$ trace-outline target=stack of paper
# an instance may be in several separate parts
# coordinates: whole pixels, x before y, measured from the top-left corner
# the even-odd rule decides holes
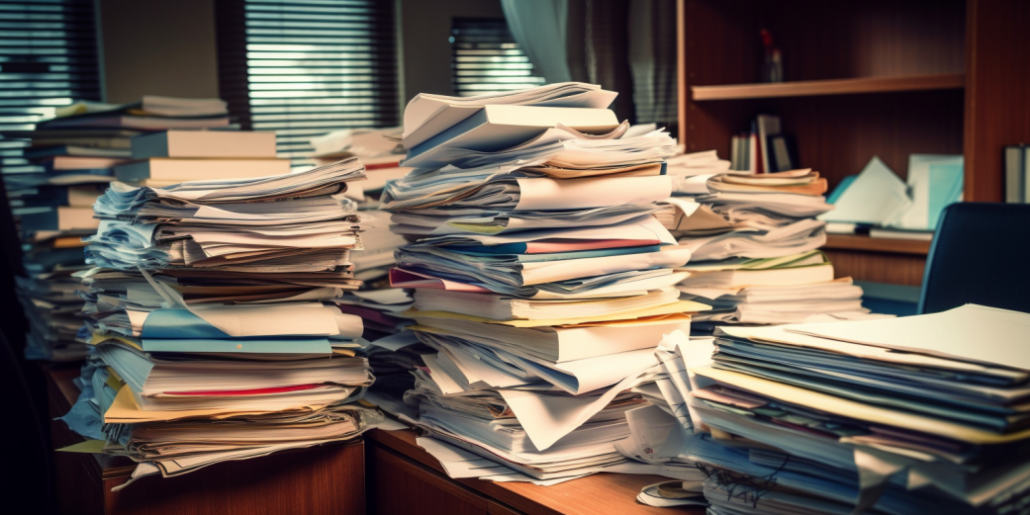
[[[688,262],[690,255],[652,215],[672,191],[664,160],[675,152],[675,142],[660,129],[627,136],[628,124],[609,123],[603,127],[576,125],[583,120],[615,118],[594,101],[600,95],[609,101],[614,94],[587,87],[563,100],[562,108],[497,104],[486,98],[467,105],[463,99],[440,100],[435,119],[465,116],[458,126],[485,112],[474,126],[461,127],[462,134],[481,131],[455,145],[457,128],[439,127],[448,137],[429,136],[420,146],[416,167],[407,177],[388,184],[383,196],[383,208],[393,213],[394,231],[419,240],[400,248],[391,278],[394,287],[414,289],[414,308],[405,314],[416,321],[408,329],[435,353],[412,353],[422,361],[414,371],[416,387],[404,395],[408,406],[418,406],[417,423],[432,436],[497,465],[480,467],[475,475],[496,479],[527,478],[548,482],[605,470],[663,472],[644,464],[632,464],[614,444],[629,437],[628,411],[649,404],[634,388],[656,364],[653,353],[663,335],[678,330],[689,331],[691,313],[708,306],[681,301],[674,285],[688,275],[673,271]],[[440,455],[440,460],[463,474],[472,474],[468,459]],[[697,470],[673,466],[668,473],[683,479],[697,478]],[[555,91],[548,87],[514,94],[517,99]],[[377,344],[403,346],[401,334]],[[497,123],[496,113],[507,115],[509,122]],[[420,108],[421,96],[408,109]]]
[[[683,165],[674,169],[677,196],[666,201],[657,216],[678,238],[678,243],[692,249],[691,263],[681,269],[691,275],[678,285],[684,299],[709,304],[714,308],[695,317],[695,331],[711,331],[712,326],[726,324],[770,324],[795,323],[822,317],[828,320],[848,320],[871,316],[861,305],[862,290],[847,278],[835,278],[833,268],[824,254],[816,250],[826,242],[825,223],[815,217],[832,209],[823,199],[827,181],[809,169],[774,173],[754,174],[716,170],[723,164],[712,151],[679,157]]]
[[[355,187],[348,191],[348,196],[359,201],[367,201],[370,207],[378,204],[378,198],[386,182],[403,177],[412,169],[400,166],[400,162],[405,159],[405,152],[400,143],[401,127],[382,129],[347,129],[336,131],[311,139],[310,143],[314,149],[314,160],[316,164],[323,165],[350,157],[358,157],[365,166],[368,179],[362,183],[360,188]]]
[[[19,220],[24,254],[25,275],[17,277],[19,297],[30,325],[25,352],[28,359],[64,361],[83,359],[86,348],[75,340],[75,335],[82,322],[80,315],[82,301],[75,293],[79,281],[70,275],[84,269],[82,238],[95,232],[98,222],[92,215],[92,205],[113,178],[115,167],[129,162],[132,157],[132,138],[154,131],[182,125],[197,129],[228,126],[226,104],[218,99],[206,100],[145,97],[141,102],[123,106],[78,104],[57,110],[57,117],[41,123],[33,131],[3,131],[3,138],[11,140],[27,140],[20,159],[7,159],[3,168],[3,177],[13,215]]]
[[[349,182],[363,178],[363,167],[354,159],[300,173],[252,179],[194,181],[164,188],[132,187],[118,182],[96,203],[95,214],[102,221],[97,235],[88,238],[87,262],[98,267],[81,274],[87,287],[87,325],[83,336],[107,369],[102,373],[94,365],[82,382],[91,384],[92,399],[86,391],[65,420],[78,432],[105,440],[104,452],[127,455],[147,465],[137,470],[137,476],[160,472],[165,476],[179,475],[220,461],[260,456],[283,449],[309,446],[357,436],[376,413],[345,404],[358,399],[372,380],[367,361],[362,355],[362,318],[344,313],[329,300],[356,286],[348,256],[359,245],[357,220],[352,203],[340,196]],[[101,410],[93,419],[84,416],[92,406]]]
[[[680,357],[680,376],[674,397],[685,399],[689,428],[706,430],[681,450],[686,457],[704,463],[710,478],[703,487],[715,513],[767,512],[842,513],[1013,513],[1021,511],[1030,497],[1030,357],[1030,315],[972,304],[941,313],[885,320],[794,325],[765,328],[721,328],[712,365]]]

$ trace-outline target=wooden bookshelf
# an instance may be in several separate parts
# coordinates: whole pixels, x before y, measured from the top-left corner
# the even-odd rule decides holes
[[[860,235],[843,235],[829,234],[827,238],[826,249],[845,250],[859,250],[877,252],[911,254],[925,256],[929,253],[931,242],[915,240],[883,238],[876,238]]]
[[[923,91],[949,89],[960,89],[964,87],[964,74],[938,74],[891,77],[866,77],[828,80],[706,86],[691,86],[692,97],[695,102],[717,100],[750,99],[786,97],[883,93],[910,91]]]
[[[963,154],[965,159],[964,198],[968,201],[1001,201],[1003,197],[1003,146],[1030,141],[1030,41],[1023,36],[1023,20],[1030,19],[1030,2],[1019,0],[863,0],[859,2],[827,2],[823,0],[678,0],[680,116],[680,139],[688,152],[715,149],[724,158],[729,156],[731,136],[748,129],[756,114],[779,114],[784,132],[794,138],[800,165],[818,170],[833,189],[845,176],[856,174],[876,155],[905,180],[910,154]],[[918,284],[925,257],[924,242],[890,241],[868,238],[846,239],[831,237],[830,246],[839,273],[863,280]],[[766,27],[781,50],[786,83],[757,84],[764,55],[758,31]],[[876,278],[872,260],[902,261],[909,272]]]

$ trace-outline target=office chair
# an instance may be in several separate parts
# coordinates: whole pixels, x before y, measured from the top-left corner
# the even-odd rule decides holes
[[[919,314],[939,312],[970,303],[1026,312],[1030,312],[1030,219],[1030,204],[974,203],[954,203],[943,210],[932,244],[926,266],[918,309]]]

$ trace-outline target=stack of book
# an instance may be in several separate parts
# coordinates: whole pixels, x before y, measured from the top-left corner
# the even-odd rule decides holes
[[[691,274],[678,285],[684,299],[708,304],[711,309],[697,315],[694,326],[695,332],[709,332],[717,324],[772,324],[793,323],[823,318],[848,320],[871,316],[861,305],[862,290],[848,278],[835,278],[833,268],[826,255],[817,249],[826,243],[825,223],[815,217],[831,210],[832,206],[825,201],[826,181],[819,173],[808,169],[759,174],[716,170],[725,166],[712,151],[688,156],[674,171],[677,196],[665,202],[665,208],[657,217],[678,237],[678,243],[692,249],[691,262],[681,269]]]
[[[92,215],[91,206],[115,175],[114,168],[133,159],[132,139],[152,131],[182,126],[194,129],[227,127],[230,122],[222,100],[201,100],[145,97],[139,102],[122,106],[81,103],[57,110],[57,117],[40,123],[34,131],[6,131],[3,136],[10,139],[27,139],[23,163],[4,167],[3,176],[12,212],[20,222],[25,274],[18,277],[18,292],[30,326],[25,353],[28,359],[64,361],[84,359],[86,348],[74,339],[83,322],[79,316],[83,302],[75,293],[79,281],[70,275],[84,268],[82,238],[95,232],[98,222]]]
[[[359,243],[357,219],[353,204],[338,198],[350,182],[364,178],[362,164],[353,159],[303,172],[250,179],[227,179],[187,182],[167,187],[133,186],[115,181],[93,207],[101,227],[88,241],[87,262],[96,268],[80,274],[87,290],[85,338],[109,372],[88,366],[82,382],[95,387],[85,392],[66,419],[75,431],[104,440],[103,452],[130,456],[141,463],[135,476],[157,473],[167,476],[183,474],[214,463],[350,438],[360,433],[377,414],[347,403],[357,400],[373,380],[362,352],[362,319],[342,313],[330,300],[356,286],[348,256]]]
[[[498,96],[457,99],[420,95],[409,104],[405,113],[407,165],[415,168],[407,177],[387,184],[382,207],[393,213],[394,230],[417,241],[397,250],[397,267],[391,272],[392,286],[414,289],[414,308],[406,314],[417,322],[407,329],[437,353],[421,355],[424,365],[414,370],[416,386],[404,399],[418,408],[417,422],[435,441],[419,441],[432,454],[446,441],[465,450],[476,477],[560,480],[600,471],[656,472],[653,467],[632,465],[614,444],[630,436],[625,412],[648,402],[630,389],[641,380],[637,376],[655,366],[653,352],[665,333],[690,330],[690,313],[706,306],[680,300],[674,285],[687,275],[673,271],[688,262],[690,254],[652,215],[672,191],[664,160],[675,152],[675,142],[662,130],[627,136],[628,124],[620,124],[606,107],[615,94],[586,84],[561,84]],[[699,474],[696,469],[678,468],[672,477],[691,478]]]
[[[668,396],[689,431],[700,431],[679,449],[685,459],[696,460],[709,474],[702,487],[713,514],[764,513],[956,513],[1024,513],[1030,496],[1030,361],[1026,352],[1012,352],[1030,345],[1026,327],[1030,322],[1029,314],[970,304],[940,313],[892,319],[754,328],[720,328],[713,358],[704,363],[698,358],[699,350],[686,343],[670,356],[670,368],[679,371]]]

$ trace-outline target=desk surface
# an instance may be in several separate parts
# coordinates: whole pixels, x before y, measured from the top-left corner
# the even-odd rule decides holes
[[[656,476],[617,474],[598,474],[551,486],[539,486],[528,483],[511,482],[501,483],[471,479],[454,480],[466,487],[521,511],[533,513],[561,513],[570,514],[617,513],[628,515],[679,512],[703,514],[703,508],[685,508],[679,509],[650,507],[637,503],[635,499],[641,487],[668,479]],[[373,441],[443,474],[443,470],[438,461],[415,443],[416,433],[411,430],[385,431],[376,429],[365,434],[366,440]],[[78,399],[79,391],[72,381],[80,374],[78,368],[51,368],[45,374],[62,398],[56,399],[66,410]],[[136,465],[126,458],[96,455],[103,479],[128,475]]]
[[[618,474],[596,474],[590,476],[550,486],[538,486],[530,483],[514,482],[501,483],[474,479],[463,479],[453,480],[469,488],[523,512],[534,513],[591,514],[602,513],[619,513],[620,515],[686,513],[703,514],[704,508],[660,508],[643,505],[635,501],[636,497],[643,486],[669,479],[657,476]],[[376,430],[366,434],[366,440],[376,442],[441,473],[445,473],[438,461],[415,443],[416,433],[411,430],[385,431]]]

